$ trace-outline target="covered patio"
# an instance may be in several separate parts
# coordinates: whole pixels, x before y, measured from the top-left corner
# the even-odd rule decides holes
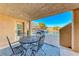
[[[12,3],[14,4],[8,3],[10,4],[0,4],[0,24],[1,22],[0,29],[1,27],[0,33],[1,31],[0,36],[1,36],[0,39],[1,40],[0,43],[1,43],[0,46],[0,55],[11,55],[9,54],[10,52],[9,48],[6,38],[7,35],[10,39],[11,43],[12,43],[19,40],[20,37],[19,37],[18,29],[17,30],[16,27],[19,23],[20,24],[24,27],[21,29],[19,29],[20,30],[22,30],[22,34],[26,35],[27,36],[26,32],[27,33],[28,31],[28,35],[32,35],[30,34],[32,26],[31,21],[33,20],[37,20],[37,19],[49,16],[58,14],[68,11],[72,11],[73,13],[73,21],[71,25],[71,27],[66,27],[65,29],[65,27],[61,28],[57,35],[56,36],[57,41],[55,41],[53,36],[51,36],[50,40],[49,38],[45,38],[46,39],[43,46],[42,45],[42,50],[43,48],[47,56],[57,56],[61,55],[62,50],[59,50],[62,48],[59,46],[63,46],[67,48],[69,48],[70,46],[71,50],[78,52],[79,52],[79,36],[78,38],[79,33],[78,29],[79,29],[78,25],[79,23],[79,19],[78,21],[79,15],[79,4],[75,3],[77,4],[74,3],[74,4],[63,3],[59,4],[61,3],[56,4],[52,3],[32,3],[34,4],[30,3],[25,3],[27,4],[23,3],[24,4],[20,3],[19,4],[17,3]],[[36,55],[40,56],[41,54],[38,52]],[[51,37],[53,39],[50,41]],[[47,37],[49,35],[45,36]],[[70,31],[65,31],[68,30]],[[41,52],[40,49],[39,51]],[[64,30],[62,29],[64,28]],[[67,53],[66,51],[65,53]],[[6,25],[7,24],[9,25]],[[66,42],[68,43],[65,43]]]

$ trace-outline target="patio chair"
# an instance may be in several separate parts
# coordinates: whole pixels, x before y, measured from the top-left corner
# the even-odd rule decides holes
[[[33,56],[37,54],[36,53],[40,50],[42,50],[45,56],[46,54],[42,48],[42,47],[44,43],[44,41],[45,35],[42,35],[39,39],[39,40],[36,44],[32,44],[32,49],[31,47],[32,53]]]
[[[25,56],[24,49],[22,45],[16,46],[17,47],[12,47],[12,46],[8,37],[7,36],[7,40],[11,49],[12,53],[11,56]]]

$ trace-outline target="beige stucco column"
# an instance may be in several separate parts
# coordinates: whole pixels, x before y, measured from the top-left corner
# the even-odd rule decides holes
[[[30,36],[31,34],[31,20],[28,20],[28,28],[27,35]]]
[[[72,30],[72,48],[74,51],[78,51],[79,53],[79,9],[75,9],[74,11],[73,9],[73,17]]]

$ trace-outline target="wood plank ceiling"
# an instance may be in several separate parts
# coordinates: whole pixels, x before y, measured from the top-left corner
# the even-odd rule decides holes
[[[0,14],[2,15],[6,15],[14,17],[21,19],[26,19],[26,21],[28,17],[29,18],[32,20],[38,19],[44,17],[51,15],[53,15],[58,14],[63,12],[72,10],[78,8],[79,8],[79,4],[72,3],[74,4],[63,3],[59,4],[61,3],[1,3],[0,6]]]

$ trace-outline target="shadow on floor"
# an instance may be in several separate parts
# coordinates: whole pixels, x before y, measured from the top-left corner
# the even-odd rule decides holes
[[[35,55],[38,56],[59,56],[60,54],[60,49],[58,47],[45,43],[44,44],[42,47],[42,48],[46,54],[47,55],[44,55],[42,50],[39,50],[37,54]],[[0,51],[0,56],[9,56],[11,53],[11,51],[9,47],[1,50]],[[31,52],[29,51],[28,51],[29,53]],[[28,56],[27,54],[26,56]]]

